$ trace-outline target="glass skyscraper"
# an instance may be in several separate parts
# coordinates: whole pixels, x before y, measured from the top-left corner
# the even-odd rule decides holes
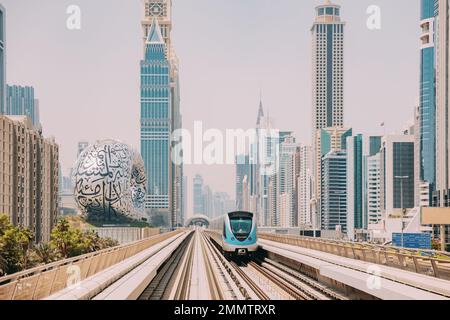
[[[155,99],[164,99],[168,98],[170,107],[168,111],[169,124],[170,128],[169,135],[170,141],[175,130],[182,128],[181,101],[180,95],[178,58],[172,44],[171,34],[172,26],[172,0],[143,0],[144,10],[144,17],[141,23],[143,32],[144,55],[147,55],[147,41],[155,29],[154,26],[156,20],[161,38],[165,44],[165,58],[167,61],[169,69],[169,96],[162,97],[158,89],[149,95],[156,94]],[[181,224],[182,216],[182,204],[185,199],[183,181],[183,164],[176,161],[172,161],[171,155],[172,151],[175,147],[180,151],[182,142],[180,137],[180,140],[172,142],[169,146],[169,156],[167,160],[169,168],[169,173],[168,200],[164,192],[159,189],[155,190],[154,201],[149,207],[151,210],[150,214],[159,221],[163,218],[162,225],[174,227]],[[160,130],[164,131],[167,129],[166,124]],[[164,194],[164,198],[155,195],[157,194],[161,195]]]
[[[170,153],[171,121],[170,72],[170,64],[167,58],[166,45],[162,36],[158,20],[154,17],[148,36],[146,43],[145,58],[141,62],[141,154],[144,160],[147,176],[147,188],[146,209],[169,209],[171,176],[170,173],[171,168]]]
[[[414,143],[414,136],[410,135],[388,135],[383,138],[380,154],[381,180],[381,210],[388,215],[400,213],[403,208],[410,209],[415,207],[415,190],[414,183],[415,179]]]
[[[347,138],[347,184],[348,210],[347,221],[348,235],[351,240],[353,240],[355,235],[355,231],[359,229],[360,230],[364,228],[364,224],[363,195],[364,190],[363,187],[363,172],[364,168],[363,157],[363,136],[361,134],[354,136]]]
[[[347,232],[347,194],[346,190],[347,182],[347,156],[346,152],[340,151],[330,151],[323,159],[322,183],[323,187],[322,198],[322,209],[321,226],[322,230],[337,230],[338,225],[341,231],[345,233]]]
[[[369,220],[373,223],[378,217],[380,213],[379,204],[379,180],[380,176],[379,171],[379,154],[381,146],[381,137],[377,136],[371,136],[367,137],[360,134],[347,138],[347,205],[348,209],[347,216],[347,235],[350,240],[361,239],[365,239],[365,234],[369,224]]]
[[[35,99],[34,88],[29,86],[20,86],[15,85],[11,86],[6,86],[6,101],[5,114],[10,115],[25,115],[30,117],[33,125],[36,129],[40,127],[39,111],[39,105],[37,100]]]
[[[436,95],[435,42],[436,26],[435,24],[438,6],[438,0],[421,0],[421,47],[420,92],[420,103],[419,107],[420,129],[420,181],[426,181],[430,186],[430,193],[435,189],[436,175]]]
[[[250,168],[250,160],[249,155],[237,155],[236,158],[236,210],[243,210],[244,202],[244,181],[249,181],[251,173]]]

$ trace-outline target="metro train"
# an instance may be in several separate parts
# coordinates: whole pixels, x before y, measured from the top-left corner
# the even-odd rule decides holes
[[[258,247],[257,240],[257,227],[256,218],[253,213],[242,211],[238,211],[236,212],[231,212],[211,221],[209,227],[209,231],[212,231],[212,236],[216,242],[220,245],[225,255],[232,256],[247,256],[257,251]]]

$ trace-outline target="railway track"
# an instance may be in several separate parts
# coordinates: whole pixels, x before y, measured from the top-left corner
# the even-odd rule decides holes
[[[186,239],[176,250],[171,256],[162,266],[158,271],[157,275],[142,293],[139,298],[139,300],[158,300],[167,299],[170,292],[172,279],[177,278],[174,276],[181,265],[180,262],[183,258],[191,250],[187,250],[191,244],[193,236],[191,233]],[[180,290],[184,292],[187,288],[182,285],[189,281],[185,279],[182,281],[178,281],[181,286]]]
[[[209,244],[211,250],[213,250],[223,266],[234,281],[237,286],[244,295],[246,299],[261,300],[270,300],[271,297],[264,288],[255,278],[267,280],[261,282],[269,283],[279,291],[281,291],[292,299],[299,300],[347,300],[346,297],[332,290],[312,279],[275,261],[265,258],[261,260],[257,258],[247,262],[242,262],[240,265],[234,261],[229,261],[223,257],[220,251],[220,246],[208,236],[203,234],[204,241]],[[251,273],[255,274],[252,278]]]
[[[205,232],[197,231],[188,236],[159,269],[156,276],[140,295],[138,300],[158,300],[162,299],[179,300],[198,299],[208,297],[212,300],[261,300],[282,299],[307,300],[345,300],[345,297],[312,279],[276,261],[265,258],[257,258],[246,261],[238,261],[229,260],[224,256],[216,242]]]
[[[275,272],[283,274],[287,277],[293,279],[294,282],[299,284],[299,289],[303,291],[310,296],[315,299],[320,300],[349,300],[348,298],[341,294],[306,276],[297,271],[296,271],[277,262],[266,258],[259,262],[262,266]]]

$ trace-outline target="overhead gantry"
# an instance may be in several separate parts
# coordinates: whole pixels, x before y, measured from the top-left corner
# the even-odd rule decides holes
[[[185,225],[187,226],[185,227],[194,226],[201,226],[208,227],[210,223],[210,219],[207,216],[199,214],[196,214],[187,220]]]

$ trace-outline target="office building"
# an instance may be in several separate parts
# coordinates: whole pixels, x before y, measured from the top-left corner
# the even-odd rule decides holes
[[[41,133],[34,129],[30,119],[26,116],[0,116],[0,145],[4,146],[0,150],[0,212],[7,214],[14,225],[28,228],[34,233],[36,243],[49,241],[51,232],[57,221],[58,209],[59,156],[59,149],[54,140],[44,138]]]
[[[249,179],[251,175],[251,170],[250,159],[249,155],[240,155],[236,157],[236,182],[235,180],[236,186],[236,209],[243,210],[244,204],[244,190],[245,186],[244,185]]]
[[[196,175],[193,180],[193,213],[196,214],[206,214],[206,212],[204,208],[203,192],[204,184],[202,176],[198,175]]]
[[[314,168],[316,168],[315,175],[315,185],[314,196],[312,202],[314,212],[313,217],[313,228],[317,229],[320,228],[322,211],[321,207],[322,191],[322,172],[323,164],[322,166],[323,157],[332,151],[345,151],[347,148],[346,144],[347,142],[347,137],[352,136],[352,129],[339,127],[333,127],[329,128],[324,128],[318,131],[317,132],[315,148],[318,151],[316,155]]]
[[[415,178],[414,176],[415,172],[414,167],[415,163],[414,156],[414,135],[389,135],[384,137],[383,136],[380,154],[381,160],[381,208],[383,213],[387,216],[402,216],[402,209],[411,209],[415,207],[415,188],[414,184]]]
[[[347,234],[347,155],[345,151],[331,151],[323,157],[322,184],[323,186],[321,202],[322,213],[321,218],[321,229],[328,231],[340,231]]]
[[[12,86],[6,85],[6,96],[5,115],[15,115],[19,116],[24,115],[30,117],[31,120],[34,127],[39,130],[40,129],[39,108],[39,104],[37,99],[35,99],[35,92],[33,87],[27,86],[22,86],[12,85]]]

